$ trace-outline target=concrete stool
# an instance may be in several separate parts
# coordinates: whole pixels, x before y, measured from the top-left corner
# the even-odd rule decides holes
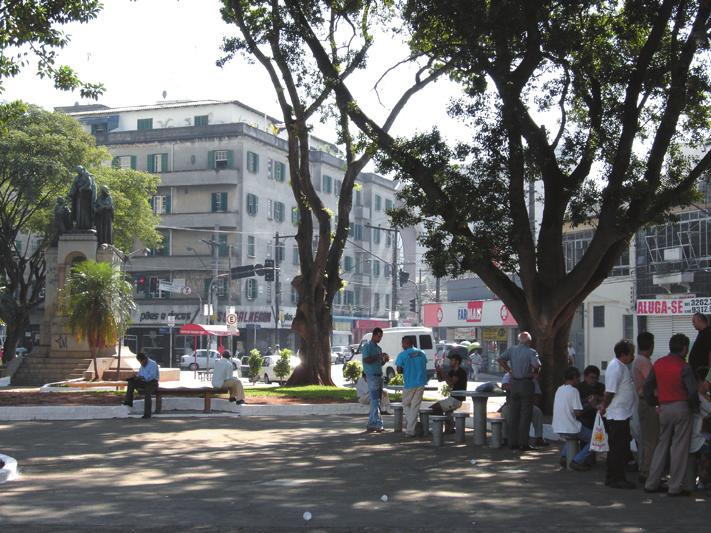
[[[392,408],[394,417],[394,432],[402,432],[403,428],[403,408],[402,403],[391,402],[390,404]]]
[[[503,433],[504,420],[501,418],[494,418],[492,419],[488,419],[488,421],[491,425],[491,435],[489,447],[492,448],[501,448],[503,441],[502,433]]]
[[[469,417],[469,413],[465,412],[454,412],[455,424],[455,443],[465,443],[465,431],[466,419]]]
[[[577,436],[566,436],[565,439],[566,465],[566,470],[571,470],[571,464],[575,456],[579,451],[579,442]]]
[[[434,411],[430,408],[425,408],[419,410],[421,425],[422,423],[423,436],[427,436],[430,434],[429,421],[430,416]]]
[[[429,417],[432,422],[432,445],[435,447],[442,447],[444,442],[443,433],[443,423],[447,420],[448,416],[438,416],[434,415]]]

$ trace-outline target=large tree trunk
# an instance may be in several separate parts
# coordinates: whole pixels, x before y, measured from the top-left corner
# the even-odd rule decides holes
[[[300,338],[300,353],[301,363],[294,371],[285,386],[311,385],[316,384],[333,386],[334,384],[331,378],[330,339],[332,328],[332,319],[329,307],[324,306],[323,297],[324,292],[321,288],[314,289],[306,284],[302,276],[297,276],[294,281],[294,285],[299,293],[300,297],[295,318],[292,323],[292,329],[297,332]]]
[[[565,323],[539,330],[534,327],[531,333],[534,340],[534,347],[538,352],[542,367],[540,377],[541,392],[543,393],[543,399],[542,410],[547,414],[552,414],[553,406],[553,400],[557,387],[563,383],[563,375],[568,365],[567,343],[572,319]]]
[[[16,349],[23,333],[29,322],[29,314],[19,313],[14,316],[13,321],[8,321],[6,327],[6,334],[4,346],[3,360],[7,364],[14,358]]]

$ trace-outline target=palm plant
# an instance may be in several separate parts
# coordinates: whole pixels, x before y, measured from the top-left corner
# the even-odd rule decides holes
[[[135,308],[131,285],[125,280],[122,272],[108,263],[86,260],[73,267],[71,273],[64,286],[60,300],[63,312],[67,318],[67,325],[78,340],[85,339],[89,346],[94,368],[94,380],[98,379],[97,352],[104,347],[114,345],[126,329],[130,321],[131,313]]]

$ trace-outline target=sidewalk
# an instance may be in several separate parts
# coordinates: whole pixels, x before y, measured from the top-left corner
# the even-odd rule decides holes
[[[604,488],[604,465],[588,473],[559,471],[555,448],[519,455],[509,451],[452,444],[436,450],[425,440],[405,440],[401,433],[364,434],[364,416],[287,417],[285,418],[172,418],[0,423],[1,452],[18,459],[21,477],[3,485],[0,509],[0,531],[68,531],[291,531],[305,528],[322,531],[638,531],[689,531],[707,528],[709,503],[705,496],[672,499],[662,494],[648,495],[641,490],[623,491]],[[302,517],[307,510],[313,517],[307,524]],[[391,428],[392,416],[385,421]]]

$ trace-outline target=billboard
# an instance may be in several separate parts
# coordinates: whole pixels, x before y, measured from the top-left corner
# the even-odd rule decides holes
[[[477,300],[473,301],[434,303],[424,304],[423,321],[425,326],[432,327],[451,327],[484,326],[488,327],[501,326],[514,326],[518,324],[501,300]]]

